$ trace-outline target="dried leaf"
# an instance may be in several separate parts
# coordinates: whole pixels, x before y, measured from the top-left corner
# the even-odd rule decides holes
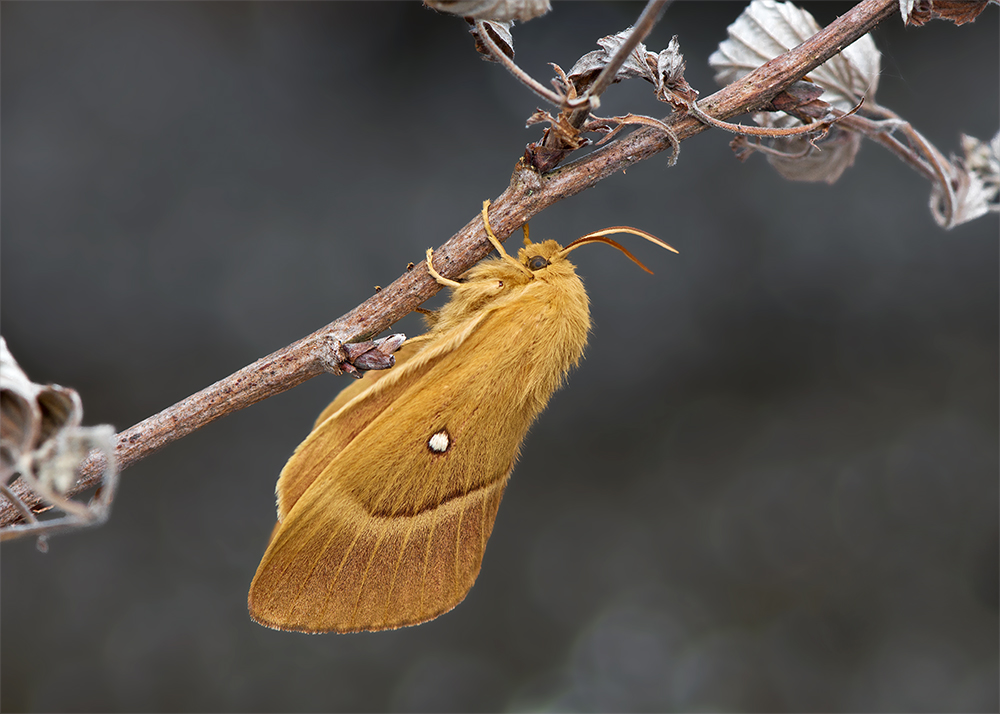
[[[591,84],[609,62],[619,47],[627,41],[633,28],[629,27],[619,33],[601,38],[597,43],[602,49],[593,51],[580,58],[571,69],[567,76],[577,89],[578,93],[582,95],[585,88]],[[616,73],[613,82],[639,77],[655,83],[654,74],[647,60],[648,52],[644,44],[639,43]]]
[[[959,25],[974,21],[990,2],[986,0],[979,2],[969,2],[965,0],[935,0],[931,3],[933,15],[936,19],[949,20]],[[996,4],[998,0],[989,0]]]
[[[807,182],[824,182],[831,184],[837,181],[844,171],[853,164],[861,143],[861,135],[834,127],[823,141],[817,143],[818,147],[810,144],[808,137],[794,137],[774,140],[771,145],[773,149],[790,155],[767,154],[767,160],[783,177],[789,180]]]
[[[507,22],[512,20],[527,21],[550,12],[550,0],[424,0],[426,5],[436,10],[479,20],[489,20],[501,22]]]
[[[906,26],[917,27],[924,25],[932,19],[938,19],[949,20],[959,25],[974,21],[989,3],[1000,4],[997,0],[983,0],[976,2],[965,0],[900,0],[901,15]]]
[[[965,155],[964,163],[967,168],[980,174],[988,181],[990,176],[995,184],[1000,178],[1000,132],[998,132],[988,144],[968,135],[961,135],[961,145]]]
[[[680,51],[676,34],[668,44],[667,48],[661,51],[655,58],[656,73],[654,83],[656,87],[656,97],[662,101],[670,103],[677,109],[682,103],[677,101],[676,96],[681,97],[689,102],[695,101],[699,93],[689,85],[684,76],[686,66],[684,58]],[[654,57],[649,55],[650,61]]]
[[[873,98],[877,86],[880,67],[880,55],[870,35],[866,35],[811,72],[805,79],[774,99],[768,109],[780,110],[786,114],[760,112],[753,117],[760,126],[783,128],[803,124],[796,118],[821,119],[832,106],[844,112],[851,111],[864,97]],[[762,64],[813,36],[821,28],[809,13],[791,3],[782,3],[771,0],[754,0],[728,29],[728,37],[710,57],[709,63],[716,71],[716,82],[727,84],[744,76]],[[801,137],[777,140],[769,144],[768,161],[786,178],[791,180],[834,183],[853,162],[860,147],[860,138],[846,131],[834,128],[823,141]]]
[[[949,229],[991,212],[1000,212],[998,197],[1000,193],[1000,131],[990,143],[986,144],[973,137],[962,135],[964,158],[952,157],[950,164],[950,182],[953,193],[953,209],[949,215],[943,187],[936,183],[931,193],[930,207],[935,220],[943,227]]]
[[[955,199],[954,210],[948,215],[941,187],[935,183],[930,200],[930,208],[937,223],[947,230],[986,214],[991,210],[990,200],[996,197],[996,189],[986,186],[979,176],[960,167],[955,167],[951,181]],[[992,210],[997,210],[994,203]]]
[[[511,30],[514,22],[500,22],[486,21],[482,23],[494,44],[509,58],[513,61],[514,55],[513,40]],[[476,22],[471,21],[470,34],[474,36],[476,50],[488,61],[498,61],[480,35]]]
[[[721,85],[726,85],[744,76],[771,59],[800,44],[821,29],[810,14],[791,3],[782,3],[771,0],[754,0],[727,30],[729,36],[709,58],[709,63],[716,70],[715,81]],[[870,35],[866,35],[811,72],[807,78],[825,89],[824,100],[843,111],[849,111],[865,96],[873,98],[877,87],[880,65],[880,55]]]
[[[662,101],[670,103],[676,107],[685,105],[677,97],[681,97],[690,102],[697,99],[699,93],[691,87],[684,78],[685,62],[675,35],[666,48],[657,54],[648,51],[642,42],[636,46],[616,73],[613,83],[632,78],[641,78],[652,83],[656,88],[656,96]],[[601,38],[598,43],[602,49],[591,52],[580,58],[571,69],[567,77],[577,95],[582,95],[609,63],[614,55],[630,36],[633,28],[629,27],[617,34]]]
[[[915,0],[899,0],[900,9],[900,13],[903,20],[904,26],[908,24],[909,17],[914,7]]]
[[[106,520],[117,482],[113,442],[114,429],[108,425],[82,428],[82,404],[76,391],[57,385],[41,385],[31,382],[9,352],[5,340],[0,336],[0,490],[21,512],[27,523],[5,527],[0,533],[0,540],[27,534],[39,536],[39,547],[43,548],[45,536],[59,530],[97,524]],[[67,499],[63,496],[75,482],[80,464],[94,447],[104,452],[108,463],[101,491],[88,505]],[[39,522],[8,485],[19,478],[29,490],[35,492],[49,507],[56,506],[65,513],[64,517]]]
[[[4,339],[0,338],[0,420],[2,427],[0,435],[0,483],[10,482],[18,461],[25,455],[36,450],[60,430],[79,426],[82,419],[82,406],[78,395],[74,390],[55,385],[39,385],[30,381],[12,356]]]

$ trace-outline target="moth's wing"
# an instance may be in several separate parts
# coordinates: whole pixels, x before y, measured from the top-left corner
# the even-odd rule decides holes
[[[294,504],[322,471],[350,441],[398,396],[399,390],[379,390],[377,394],[371,390],[382,378],[402,370],[404,366],[426,344],[427,336],[423,335],[407,340],[394,355],[396,366],[388,370],[370,370],[363,377],[342,390],[318,417],[311,433],[298,447],[283,469],[276,485],[279,520],[283,520]],[[328,419],[349,404],[352,406],[325,425]]]
[[[364,425],[346,444],[328,445],[334,458],[321,464],[292,464],[307,454],[322,455],[307,440],[286,467],[318,469],[318,474],[290,509],[272,539],[252,583],[248,600],[251,616],[260,623],[275,628],[310,632],[380,630],[420,623],[450,610],[464,598],[477,576],[503,491],[522,439],[539,407],[526,401],[520,379],[510,379],[523,364],[524,351],[510,350],[509,335],[491,328],[487,318],[459,339],[435,341],[406,365],[406,370],[381,379],[382,384],[329,418],[320,428],[324,430],[350,415],[366,418]],[[448,448],[440,453],[428,446],[430,436],[443,432],[448,435]],[[381,404],[378,415],[368,420],[364,409]],[[341,440],[354,429],[337,424]]]

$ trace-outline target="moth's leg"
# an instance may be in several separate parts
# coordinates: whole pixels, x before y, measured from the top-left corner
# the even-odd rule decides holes
[[[502,244],[496,237],[492,230],[489,222],[488,209],[490,205],[490,201],[488,199],[483,202],[482,211],[481,212],[487,237],[501,255],[505,258],[509,258],[502,245]]]
[[[428,271],[435,280],[440,284],[448,287],[455,288],[460,287],[461,283],[444,277],[439,274],[433,266],[432,260],[433,254],[433,250],[429,247],[426,252],[426,259]]]
[[[489,222],[488,209],[490,205],[490,200],[484,200],[481,214],[483,219],[485,230],[488,238],[503,259],[518,267],[521,270],[533,278],[533,273],[516,259],[507,254],[502,245],[493,232]]]

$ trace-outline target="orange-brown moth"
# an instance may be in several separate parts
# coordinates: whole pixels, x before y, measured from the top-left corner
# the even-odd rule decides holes
[[[503,492],[526,431],[583,353],[590,327],[588,296],[566,254],[585,243],[604,242],[619,249],[648,272],[652,272],[607,235],[619,232],[633,233],[674,251],[670,246],[644,231],[620,226],[588,234],[564,247],[552,240],[532,244],[525,225],[525,245],[514,260],[489,229],[487,200],[482,212],[487,235],[501,256],[478,263],[458,282],[441,277],[433,267],[431,250],[427,251],[427,268],[439,283],[454,289],[450,301],[429,319],[430,330],[402,345],[392,370],[371,372],[341,392],[318,418],[313,430],[286,464],[276,484],[278,522],[250,587],[248,605],[252,619],[271,628],[309,632],[381,630],[422,623],[450,610],[464,598],[476,579]]]

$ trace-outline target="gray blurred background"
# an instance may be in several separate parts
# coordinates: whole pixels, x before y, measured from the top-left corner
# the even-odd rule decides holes
[[[2,547],[2,710],[7,711],[474,711],[497,710],[997,711],[998,705],[998,221],[994,215],[945,233],[931,221],[926,182],[879,147],[868,143],[836,186],[786,183],[758,156],[741,165],[730,155],[728,134],[712,131],[685,142],[675,168],[658,156],[536,217],[531,235],[566,240],[622,222],[653,232],[681,250],[678,256],[623,238],[657,273],[652,278],[604,246],[573,253],[593,303],[594,329],[586,359],[532,430],[502,505],[478,583],[457,610],[423,626],[379,634],[310,636],[266,631],[247,618],[245,595],[273,523],[275,477],[320,410],[349,379],[325,376],[212,425],[126,471],[110,523],[99,529],[54,539],[46,556],[27,540]],[[539,102],[498,67],[478,60],[463,22],[410,3],[4,3],[2,9],[2,332],[30,377],[77,387],[89,422],[126,427],[340,316],[443,241],[504,189],[516,159],[541,130],[522,126]],[[960,131],[988,140],[998,127],[998,9],[991,6],[976,24],[904,30],[895,17],[874,35],[884,57],[878,100],[911,121],[944,152],[958,151]],[[550,60],[567,69],[601,37],[629,26],[641,4],[557,3],[555,13],[515,29],[518,63],[547,83]],[[678,33],[690,83],[706,96],[715,89],[706,60],[743,4],[686,2],[674,5],[646,44],[657,51]],[[632,81],[608,91],[601,113],[667,114],[645,82]],[[851,5],[808,3],[822,25]],[[411,315],[396,328],[417,335],[421,324]]]

